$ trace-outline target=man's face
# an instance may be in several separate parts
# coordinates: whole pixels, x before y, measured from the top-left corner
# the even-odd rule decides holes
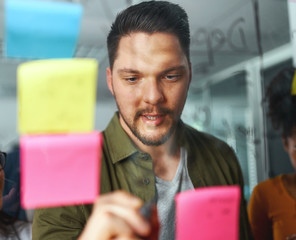
[[[191,70],[190,65],[186,57],[181,48],[178,38],[172,34],[164,33],[156,33],[150,34],[139,32],[122,37],[119,43],[117,57],[114,62],[112,73],[110,68],[107,69],[107,80],[109,89],[114,96],[119,110],[120,122],[123,128],[132,139],[136,138],[146,145],[156,146],[164,143],[173,134],[183,109],[186,100],[189,84],[191,80]]]

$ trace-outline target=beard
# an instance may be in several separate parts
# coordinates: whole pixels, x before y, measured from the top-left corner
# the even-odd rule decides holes
[[[128,120],[124,115],[117,104],[118,109],[120,115],[125,123],[136,138],[141,141],[144,145],[151,146],[159,146],[163,144],[171,137],[175,130],[177,125],[178,121],[174,120],[174,115],[172,111],[166,108],[161,108],[157,109],[157,113],[169,115],[172,120],[173,120],[172,123],[167,132],[157,137],[150,136],[141,132],[137,126],[136,122],[141,116],[142,115],[146,113],[152,112],[152,110],[148,109],[137,111],[135,117],[134,115],[133,121],[128,121]]]

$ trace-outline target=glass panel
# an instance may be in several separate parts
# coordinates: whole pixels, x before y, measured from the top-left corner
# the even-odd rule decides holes
[[[228,78],[206,87],[201,92],[192,94],[189,97],[182,117],[184,121],[202,131],[204,131],[212,134],[228,143],[235,151],[239,160],[243,173],[245,184],[245,195],[248,200],[250,193],[250,185],[254,186],[257,182],[256,177],[257,173],[255,160],[252,156],[254,155],[254,141],[252,141],[254,128],[251,123],[250,118],[252,114],[248,99],[248,84],[245,71],[242,71]],[[255,178],[253,182],[249,175]]]
[[[188,13],[190,23],[192,44],[191,51],[192,71],[193,75],[186,105],[182,117],[185,122],[200,130],[208,132],[225,141],[235,150],[242,168],[245,182],[245,195],[247,200],[255,184],[269,177],[291,171],[289,161],[283,160],[284,154],[280,149],[279,134],[273,131],[265,115],[265,108],[261,107],[262,98],[266,86],[274,74],[283,67],[291,64],[291,51],[287,5],[287,1],[273,0],[256,0],[252,1],[240,0],[175,0],[171,2],[180,4]],[[85,9],[81,29],[81,34],[75,57],[89,57],[98,59],[100,68],[98,80],[96,118],[96,129],[103,131],[116,108],[113,98],[107,87],[105,70],[108,65],[108,60],[106,46],[106,38],[111,23],[119,11],[132,4],[142,2],[138,0],[80,0]],[[12,156],[17,153],[19,136],[16,130],[17,123],[16,72],[18,65],[25,61],[18,59],[8,59],[4,57],[4,1],[0,1],[0,107],[1,111],[0,124],[0,149],[8,152]],[[15,181],[6,185],[6,194],[10,191],[19,178],[7,173],[7,181]],[[19,174],[18,156],[14,156],[14,170]]]

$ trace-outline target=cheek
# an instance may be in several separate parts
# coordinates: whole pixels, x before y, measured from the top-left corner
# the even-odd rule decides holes
[[[130,92],[132,93],[128,93],[118,92],[114,94],[114,95],[116,99],[117,103],[125,108],[129,108],[133,106],[134,106],[137,101],[136,95],[134,93]]]
[[[290,159],[291,162],[294,168],[296,169],[296,152],[294,151],[289,153]]]
[[[115,87],[114,88],[114,96],[118,104],[125,108],[128,108],[137,105],[138,101],[139,103],[141,99],[141,94],[139,93],[139,89],[133,88],[127,88],[123,86],[119,85]]]
[[[179,89],[173,92],[170,97],[168,98],[172,100],[172,105],[177,108],[179,109],[183,109],[183,107],[185,103],[187,96],[187,91],[184,91],[184,89]]]

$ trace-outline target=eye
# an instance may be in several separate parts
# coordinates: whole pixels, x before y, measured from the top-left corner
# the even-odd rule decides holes
[[[128,82],[133,83],[137,81],[139,79],[137,77],[133,76],[129,77],[124,77],[124,79]]]
[[[178,80],[181,76],[181,74],[167,74],[166,76],[165,74],[165,79],[169,80],[170,81],[174,81]]]

